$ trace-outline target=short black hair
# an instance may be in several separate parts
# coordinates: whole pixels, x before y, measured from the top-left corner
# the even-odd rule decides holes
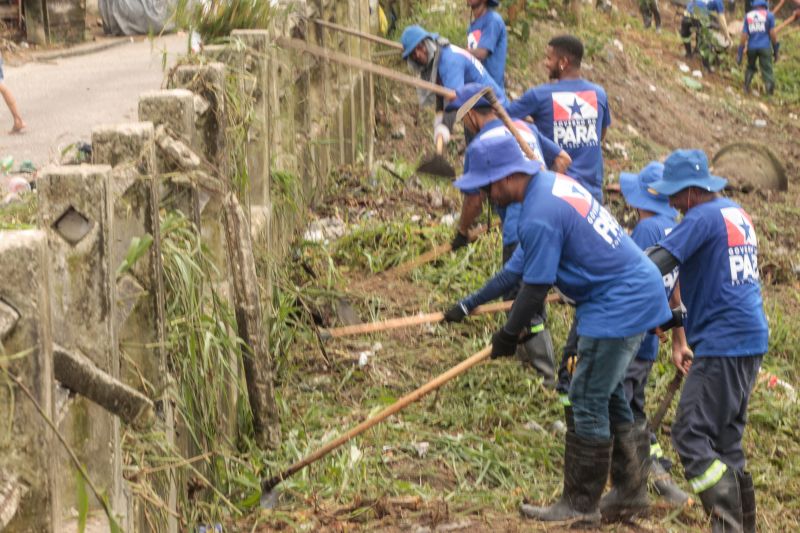
[[[584,51],[583,43],[576,37],[572,35],[560,35],[550,40],[548,45],[552,47],[559,55],[568,57],[574,65],[579,67],[581,63]]]

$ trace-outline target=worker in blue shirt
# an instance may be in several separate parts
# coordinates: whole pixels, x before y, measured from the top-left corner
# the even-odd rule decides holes
[[[745,470],[745,457],[741,442],[746,422],[748,401],[768,345],[768,329],[761,293],[758,266],[758,242],[752,219],[742,207],[720,194],[727,180],[710,174],[706,155],[701,150],[677,150],[667,158],[662,179],[651,184],[653,189],[670,197],[670,203],[685,215],[682,220],[649,254],[662,273],[680,265],[679,281],[686,314],[683,324],[689,345],[694,353],[694,361],[673,352],[673,362],[687,374],[672,429],[672,440],[693,490],[698,493],[704,508],[711,518],[713,531],[756,532],[756,509],[752,476]]]
[[[454,91],[466,84],[474,82],[491,86],[497,98],[502,104],[506,103],[505,92],[493,79],[482,64],[471,54],[465,50],[453,45],[437,34],[428,32],[419,25],[410,25],[404,29],[401,38],[403,49],[402,57],[407,60],[410,70],[425,80],[442,86]],[[455,113],[450,113],[446,118],[444,112],[444,100],[437,96],[434,126],[434,143],[441,137],[445,144],[450,140]]]
[[[686,57],[690,59],[697,51],[706,70],[713,71],[712,62],[716,53],[716,47],[712,40],[711,29],[720,28],[726,38],[729,34],[725,17],[723,0],[689,0],[683,15],[680,28],[680,35],[685,48]],[[691,34],[694,29],[696,46],[693,51],[691,43]]]
[[[520,346],[519,353],[521,359],[531,364],[543,377],[546,384],[553,385],[555,374],[552,340],[549,332],[544,326],[545,315],[533,318],[531,326],[536,328],[539,334]],[[539,164],[544,168],[548,167],[562,172],[570,165],[570,158],[565,152],[551,141],[540,134],[534,125],[517,120],[515,124],[521,136],[527,141]],[[463,125],[472,141],[502,135],[511,135],[487,100],[481,97],[464,116]],[[481,212],[483,197],[479,189],[464,191],[461,214],[457,231],[452,243],[452,249],[456,250],[468,244],[468,231]],[[502,259],[504,264],[508,261],[518,244],[517,227],[522,204],[514,203],[506,207],[495,206],[502,222]],[[485,87],[478,84],[467,84],[456,91],[456,98],[448,104],[446,111],[456,111]],[[445,320],[449,322],[461,321],[472,309],[462,306],[455,306],[445,314]],[[517,285],[509,286],[504,295],[506,300],[513,300],[516,295]],[[468,172],[469,161],[465,158],[464,173]]]
[[[550,138],[570,155],[572,163],[566,174],[575,179],[602,203],[603,164],[602,143],[607,129],[611,121],[609,106],[605,90],[600,86],[582,79],[580,70],[583,53],[583,44],[575,36],[563,35],[551,39],[546,49],[545,66],[552,82],[529,89],[517,100],[508,106],[508,113],[513,118],[531,117],[542,134]]]
[[[471,21],[467,34],[467,50],[479,60],[500,87],[505,87],[504,75],[507,51],[507,32],[505,24],[502,18],[493,8],[499,5],[499,0],[466,0],[471,10]]]
[[[777,39],[777,32],[775,28],[775,16],[769,11],[767,0],[754,0],[753,9],[745,14],[740,43],[737,53],[737,64],[741,64],[745,48],[747,49],[747,67],[744,80],[744,92],[749,95],[752,80],[756,73],[758,61],[764,82],[766,93],[771,96],[774,92],[775,82],[773,71],[773,58],[776,62],[779,54],[780,44]]]
[[[524,516],[547,522],[570,521],[596,526],[600,523],[599,501],[610,471],[612,439],[620,428],[633,422],[633,415],[626,400],[622,383],[626,368],[638,350],[645,332],[668,321],[672,315],[665,297],[661,275],[615,220],[585,188],[572,178],[542,170],[539,164],[526,158],[511,135],[475,140],[466,150],[470,170],[454,183],[461,190],[482,189],[497,205],[504,206],[517,202],[523,203],[517,228],[519,244],[517,263],[523,283],[507,321],[492,337],[492,358],[513,355],[521,338],[527,337],[531,317],[541,314],[547,292],[553,285],[577,306],[579,345],[578,363],[570,388],[570,399],[573,405],[574,421],[566,435],[563,495],[557,503],[548,507],[521,506]],[[636,472],[644,472],[645,457],[638,457]],[[632,483],[646,484],[646,476],[640,475]]]

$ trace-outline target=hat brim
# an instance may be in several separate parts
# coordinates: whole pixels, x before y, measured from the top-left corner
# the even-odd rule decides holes
[[[431,37],[430,33],[422,35],[417,39],[410,44],[409,47],[403,50],[402,57],[403,59],[407,59],[420,43],[426,39]]]
[[[538,173],[541,167],[538,162],[529,160],[524,158],[515,162],[492,168],[489,172],[484,171],[480,172],[468,172],[463,175],[453,183],[456,187],[462,191],[466,191],[475,190],[497,181],[515,173],[522,173],[532,175]]]
[[[692,186],[700,188],[710,192],[719,192],[726,186],[727,180],[718,176],[710,175],[704,178],[693,178],[681,180],[669,180],[661,179],[650,184],[650,187],[660,193],[668,196],[672,196],[685,189]]]
[[[621,192],[627,204],[634,208],[645,210],[667,216],[674,219],[678,214],[677,210],[669,206],[667,202],[660,201],[646,194],[640,187],[638,174],[620,173],[619,179]]]

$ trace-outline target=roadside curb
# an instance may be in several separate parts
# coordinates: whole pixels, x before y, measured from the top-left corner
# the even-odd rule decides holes
[[[133,38],[128,36],[113,38],[106,38],[100,42],[95,42],[77,46],[68,49],[40,52],[31,54],[31,61],[48,61],[85,55],[103,51],[108,49],[135,42]]]

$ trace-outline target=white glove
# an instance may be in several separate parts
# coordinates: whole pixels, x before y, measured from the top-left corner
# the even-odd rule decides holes
[[[434,142],[441,136],[443,140],[443,144],[447,144],[451,137],[451,133],[449,129],[448,129],[446,125],[440,123],[435,126],[434,131]]]

